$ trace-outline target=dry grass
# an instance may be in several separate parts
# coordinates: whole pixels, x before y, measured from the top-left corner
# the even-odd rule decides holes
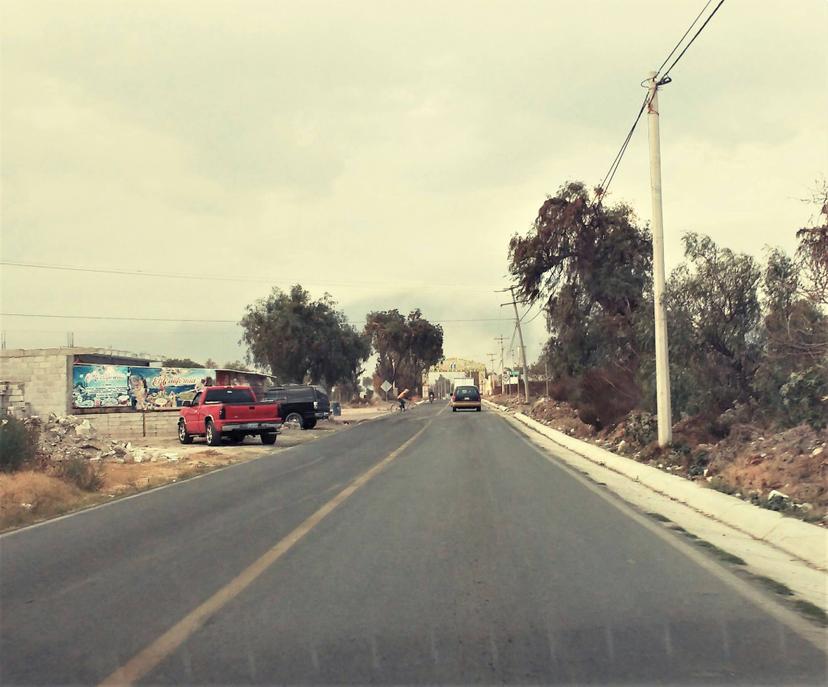
[[[47,518],[57,516],[77,507],[90,497],[76,487],[67,483],[56,477],[33,471],[22,471],[12,474],[0,474],[0,531]]]

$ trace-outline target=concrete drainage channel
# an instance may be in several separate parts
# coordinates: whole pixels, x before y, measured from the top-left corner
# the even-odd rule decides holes
[[[495,410],[551,460],[560,461],[601,487],[605,488],[675,536],[714,557],[743,579],[774,595],[775,599],[818,625],[828,625],[828,531],[818,526],[788,518],[711,489],[706,489],[679,476],[671,475],[554,430],[521,413],[513,414],[503,407],[484,400],[486,407]]]

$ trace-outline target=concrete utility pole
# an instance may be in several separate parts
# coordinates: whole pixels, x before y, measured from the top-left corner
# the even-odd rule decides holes
[[[652,211],[653,241],[653,258],[655,341],[657,396],[658,444],[663,447],[671,444],[672,439],[668,336],[664,298],[665,276],[662,201],[658,91],[657,72],[650,72],[648,76],[649,87],[648,112],[650,168]]]
[[[509,291],[512,296],[512,302],[502,305],[513,305],[515,314],[516,326],[519,338],[524,379],[525,399],[527,405],[530,401],[528,373],[528,368],[526,360],[526,354],[520,321],[520,317],[517,307],[517,302],[514,295],[514,287],[509,287]]]
[[[489,378],[493,377],[495,367],[494,362],[496,355],[495,353],[486,353],[487,357],[489,357],[490,361],[490,371]],[[494,386],[492,385],[491,393],[494,394]]]
[[[504,344],[503,344],[505,337],[501,336],[495,338],[496,341],[499,341],[500,345],[500,373],[501,391],[501,395],[504,395]]]

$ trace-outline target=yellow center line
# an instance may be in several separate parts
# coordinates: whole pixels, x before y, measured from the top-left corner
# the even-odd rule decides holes
[[[395,450],[374,466],[353,480],[349,485],[321,507],[275,545],[228,583],[102,681],[101,686],[128,685],[135,683],[151,671],[176,650],[205,624],[207,620],[242,592],[334,510],[399,456],[427,430],[433,419]]]

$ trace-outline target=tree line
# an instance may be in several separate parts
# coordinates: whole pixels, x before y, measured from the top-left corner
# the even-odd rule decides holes
[[[365,361],[375,352],[378,358],[374,378],[379,383],[385,380],[401,389],[406,388],[421,393],[423,371],[443,358],[443,331],[441,325],[429,322],[418,309],[404,315],[395,309],[368,313],[363,327],[359,329],[349,322],[330,293],[314,300],[302,286],[295,285],[287,292],[275,287],[268,296],[248,305],[240,323],[243,332],[241,342],[248,348],[248,361],[260,369],[267,370],[283,383],[306,383],[319,384],[329,388],[336,385],[345,397],[357,394]]]
[[[673,418],[694,415],[716,417],[728,410],[740,413],[743,419],[787,427],[806,422],[821,428],[828,422],[828,320],[826,313],[828,286],[828,192],[817,193],[818,221],[797,231],[798,247],[793,255],[771,248],[763,261],[720,246],[707,236],[689,232],[683,238],[685,260],[670,273],[665,295],[668,322]],[[631,207],[625,203],[605,204],[581,182],[569,182],[543,203],[529,233],[513,235],[508,248],[509,270],[522,298],[543,308],[549,335],[537,367],[550,370],[555,395],[574,404],[583,420],[599,428],[615,422],[634,409],[655,410],[655,368],[652,275],[652,238],[648,227],[640,223]]]

